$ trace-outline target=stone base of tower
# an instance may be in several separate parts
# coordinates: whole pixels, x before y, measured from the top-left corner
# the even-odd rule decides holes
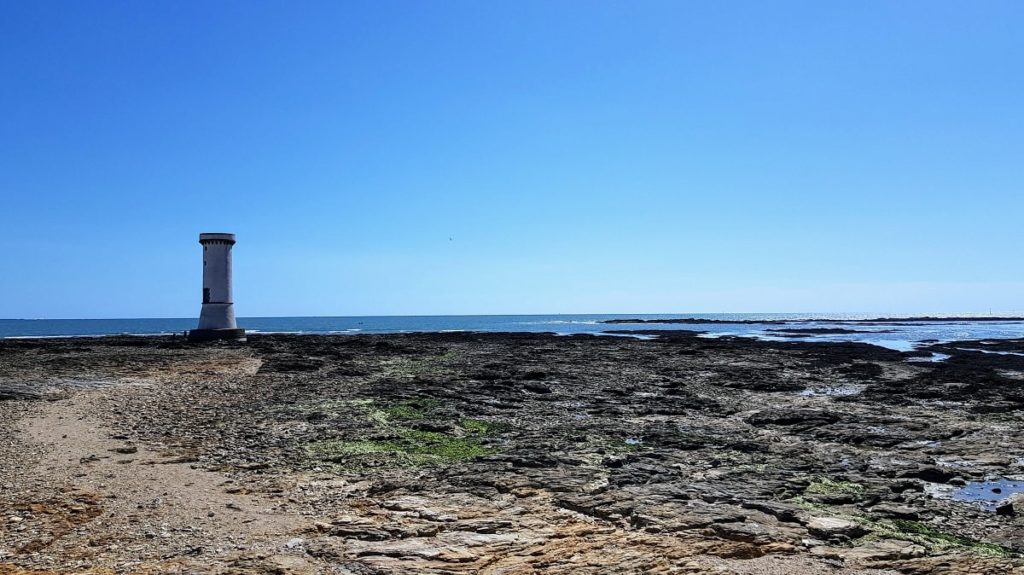
[[[233,303],[203,303],[197,329],[201,331],[206,330],[229,330],[238,328],[237,327]]]
[[[228,341],[246,341],[246,334],[244,329],[236,328],[234,329],[198,329],[189,331],[187,338],[189,342]]]

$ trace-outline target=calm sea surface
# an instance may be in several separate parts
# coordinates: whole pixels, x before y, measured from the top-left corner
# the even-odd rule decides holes
[[[860,341],[901,350],[911,350],[917,343],[928,340],[950,341],[970,339],[1024,338],[1024,321],[991,322],[987,321],[892,322],[888,324],[820,323],[814,320],[845,320],[870,319],[877,316],[858,314],[708,314],[600,315],[423,316],[337,317],[261,317],[239,318],[238,325],[254,333],[346,334],[444,331],[551,332],[561,334],[598,333],[610,330],[646,329],[669,329],[702,331],[709,335],[740,335],[771,339],[826,341]],[[142,335],[180,333],[196,327],[196,318],[141,318],[131,319],[0,320],[0,338],[79,336],[95,336],[121,334]],[[671,324],[602,324],[602,320],[624,318],[662,319],[669,318],[692,318],[718,320],[767,321],[783,320],[792,323],[788,325],[747,323]],[[798,338],[780,337],[773,330],[788,327],[804,328],[825,327],[858,330],[851,334],[810,335]]]

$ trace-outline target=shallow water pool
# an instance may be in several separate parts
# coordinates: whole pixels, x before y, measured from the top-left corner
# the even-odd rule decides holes
[[[1018,493],[1024,493],[1024,481],[1018,480],[1001,479],[981,482],[972,482],[963,487],[956,490],[952,493],[952,499],[959,501],[979,502],[986,510],[995,510],[998,502]]]

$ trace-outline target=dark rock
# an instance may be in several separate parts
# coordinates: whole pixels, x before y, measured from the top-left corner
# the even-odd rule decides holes
[[[759,511],[775,517],[782,522],[797,523],[802,516],[806,515],[807,511],[802,508],[795,505],[785,503],[770,501],[743,501],[742,507]]]
[[[920,481],[910,480],[903,480],[901,481],[895,481],[889,485],[890,490],[895,493],[903,493],[908,491],[915,492],[924,492],[924,486]]]
[[[772,425],[803,428],[810,428],[830,424],[839,421],[839,415],[821,410],[794,408],[780,408],[778,409],[768,409],[757,412],[747,417],[745,421],[749,424],[756,426]]]
[[[366,526],[337,526],[331,528],[327,533],[332,536],[365,541],[383,541],[391,539],[392,535],[386,531]]]
[[[952,471],[933,466],[922,466],[914,470],[904,471],[897,476],[900,478],[915,478],[934,483],[947,483],[957,475]]]
[[[300,372],[317,371],[326,363],[321,359],[305,357],[291,356],[283,356],[279,357],[274,357],[264,362],[260,367],[258,373],[277,373]]]
[[[869,510],[872,514],[887,518],[906,520],[916,520],[920,518],[920,510],[911,507],[888,504],[881,504],[871,507]]]

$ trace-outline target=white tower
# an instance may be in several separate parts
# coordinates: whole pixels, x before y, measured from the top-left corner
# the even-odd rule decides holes
[[[232,248],[235,243],[235,235],[228,233],[201,233],[198,241],[203,247],[203,279],[202,306],[198,329],[189,332],[189,339],[196,340],[231,339],[244,339],[245,332],[237,327],[233,305],[232,286]]]

